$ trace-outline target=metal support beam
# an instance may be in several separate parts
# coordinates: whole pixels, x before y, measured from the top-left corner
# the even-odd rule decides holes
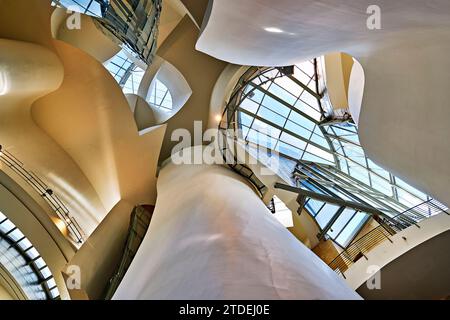
[[[371,214],[378,215],[383,215],[383,213],[376,208],[349,201],[325,195],[320,194],[302,189],[297,187],[295,187],[277,182],[274,186],[276,189],[280,189],[292,192],[311,198],[321,201],[341,206],[349,207],[350,208]]]

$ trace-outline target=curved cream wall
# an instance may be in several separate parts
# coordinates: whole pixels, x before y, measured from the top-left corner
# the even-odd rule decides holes
[[[8,179],[3,172],[0,172],[0,211],[10,219],[24,234],[38,251],[50,269],[54,277],[62,298],[66,299],[69,297],[61,271],[65,265],[74,254],[75,250],[62,235],[56,227],[47,217],[48,221],[41,219],[47,215],[42,210],[37,203],[32,199],[21,189]]]
[[[13,298],[10,294],[4,287],[0,285],[0,300],[13,300]]]
[[[334,110],[341,109],[349,109],[349,98],[348,94],[349,90],[349,84],[350,76],[353,64],[353,59],[348,55],[341,53],[332,53],[324,56],[325,68],[326,87],[328,95]]]
[[[33,105],[32,114],[34,121],[58,143],[76,162],[94,187],[107,211],[113,208],[120,199],[125,199],[135,204],[153,204],[156,197],[156,167],[165,127],[160,127],[140,135],[127,101],[119,86],[103,65],[84,52],[58,40],[55,44],[64,66],[65,74],[64,81],[59,89],[53,93],[42,98]]]
[[[225,107],[231,95],[233,90],[237,83],[240,77],[244,74],[248,67],[229,64],[225,68],[217,80],[213,89],[211,96],[209,115],[208,128],[217,129],[220,121],[218,121],[219,117],[222,117]]]
[[[352,290],[310,250],[305,247],[269,213],[264,204],[247,184],[238,176],[226,167],[214,165],[175,165],[171,162],[161,170],[158,182],[158,198],[155,211],[147,235],[115,295],[114,299],[359,299],[358,295]]]
[[[403,35],[403,39],[385,43],[374,50],[370,56],[359,60],[364,68],[366,84],[358,123],[361,143],[368,157],[420,190],[449,205],[450,201],[450,145],[447,140],[450,135],[450,126],[448,121],[450,114],[448,103],[450,99],[450,60],[448,56],[450,49],[450,32],[444,28],[440,31],[426,29],[420,33],[408,34]]]
[[[156,198],[156,171],[158,158],[166,126],[155,127],[139,132],[126,99],[117,83],[100,62],[88,54],[68,44],[52,39],[50,24],[52,8],[49,1],[33,0],[4,0],[0,14],[0,37],[16,40],[0,39],[0,143],[45,181],[65,202],[87,235],[91,233],[105,216],[122,198],[134,204],[153,204]]]
[[[87,15],[81,14],[80,17],[80,29],[69,29],[66,22],[68,17],[72,14],[67,14],[62,8],[56,8],[52,16],[52,21],[56,24],[55,29],[58,29],[54,38],[63,41],[88,53],[102,63],[109,60],[118,53],[121,49],[119,45],[119,41],[115,42],[102,31],[94,22],[92,17]],[[61,14],[64,17],[61,19]]]
[[[0,57],[0,71],[3,81],[3,93],[0,97],[1,106],[0,113],[0,144],[25,164],[27,168],[32,170],[44,179],[64,200],[86,231],[92,230],[105,213],[94,190],[76,164],[70,157],[57,143],[38,127],[31,117],[31,105],[37,99],[55,90],[61,85],[64,74],[63,66],[55,53],[44,47],[35,44],[17,41],[0,39]],[[83,190],[82,194],[73,189]]]

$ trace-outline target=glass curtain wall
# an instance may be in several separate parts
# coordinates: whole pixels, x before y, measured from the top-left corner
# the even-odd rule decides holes
[[[261,146],[282,158],[298,162],[293,179],[295,186],[321,194],[325,194],[345,200],[354,201],[378,209],[387,216],[395,216],[412,207],[430,200],[428,196],[382,168],[366,157],[359,141],[357,128],[352,122],[327,124],[320,123],[326,117],[321,102],[323,95],[319,90],[318,58],[294,65],[294,72],[286,73],[284,69],[270,68],[260,68],[247,82],[238,84],[242,89],[235,107],[240,139],[250,148]],[[311,199],[307,199],[304,207],[315,220],[325,236],[332,239],[342,247],[348,246],[370,218],[369,214],[350,208]],[[341,184],[338,190],[332,186]]]

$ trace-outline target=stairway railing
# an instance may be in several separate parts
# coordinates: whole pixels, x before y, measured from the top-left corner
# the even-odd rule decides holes
[[[26,169],[23,163],[6,150],[0,144],[0,161],[18,175],[42,197],[56,214],[64,223],[68,230],[73,240],[79,244],[84,243],[84,234],[81,228],[75,218],[71,216],[68,208],[53,190],[47,185],[34,173]]]
[[[449,215],[448,208],[434,199],[430,199],[408,209],[389,220],[382,218],[378,221],[381,224],[352,243],[334,259],[332,261],[329,265],[336,273],[340,274],[345,278],[344,272],[348,270],[350,266],[362,258],[368,259],[366,254],[380,244],[387,240],[393,243],[391,237],[397,233],[411,226],[419,227],[418,223],[432,216],[442,213]],[[410,218],[413,215],[415,219]]]
[[[250,67],[241,77],[236,85],[224,110],[222,116],[218,129],[219,134],[217,138],[220,151],[226,164],[234,171],[248,180],[254,186],[261,198],[263,198],[268,188],[264,184],[247,165],[237,158],[239,137],[238,135],[239,131],[238,122],[236,118],[237,114],[237,109],[241,101],[253,94],[257,87],[253,87],[248,92],[244,92],[245,87],[262,73],[267,71],[269,69],[275,69],[277,68],[257,67]],[[261,84],[272,81],[274,78],[263,81]],[[232,144],[228,142],[232,140]]]

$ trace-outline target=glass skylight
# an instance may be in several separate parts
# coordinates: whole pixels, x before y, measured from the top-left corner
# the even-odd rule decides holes
[[[129,72],[131,72],[134,66],[131,60],[127,56],[124,50],[122,50],[107,62],[106,67],[113,76],[118,83],[122,86],[125,84],[129,76]]]
[[[172,96],[168,88],[161,81],[156,78],[153,83],[151,87],[151,91],[149,100],[148,102],[152,105],[158,108],[161,108],[162,110],[171,111],[173,106]]]
[[[241,93],[235,100],[238,126],[241,130],[240,137],[246,144],[249,151],[257,145],[268,149],[275,155],[306,165],[308,171],[296,172],[306,176],[297,180],[301,182],[301,187],[319,194],[323,194],[349,201],[364,203],[389,215],[396,215],[431,198],[394,176],[367,158],[359,141],[357,127],[351,123],[342,123],[324,124],[320,122],[326,117],[322,107],[322,96],[318,91],[320,86],[317,71],[318,60],[314,59],[294,66],[294,73],[275,68],[258,68],[245,83],[239,83],[237,88],[242,86]],[[343,247],[350,243],[369,219],[369,214],[353,209],[345,208],[308,198],[304,207],[315,219],[317,223],[327,236]],[[317,164],[308,168],[307,163]],[[310,180],[320,181],[314,185]]]
[[[145,73],[146,72],[137,66],[135,66],[128,79],[123,87],[123,92],[126,94],[137,94],[138,92],[139,86],[142,80]]]
[[[98,17],[102,17],[102,12],[101,8],[100,1],[92,0],[53,0],[52,4],[54,5],[61,6],[67,8],[73,9],[75,11],[85,14]]]
[[[141,82],[145,73],[145,71],[137,65],[129,58],[129,54],[123,49],[108,61],[105,64],[106,69],[108,70],[117,82],[122,89],[125,94],[137,94]]]
[[[249,83],[244,90],[244,94],[238,109],[238,117],[244,140],[271,149],[291,158],[330,164],[334,164],[335,160],[329,144],[324,135],[324,130],[317,125],[321,118],[320,107],[315,90],[314,67],[314,61],[308,61],[296,66],[293,75],[282,76],[282,72],[274,69],[262,74]]]
[[[17,227],[0,211],[0,262],[16,280],[23,290],[29,299],[59,299],[59,292],[55,280],[50,270],[43,259],[31,243]]]

